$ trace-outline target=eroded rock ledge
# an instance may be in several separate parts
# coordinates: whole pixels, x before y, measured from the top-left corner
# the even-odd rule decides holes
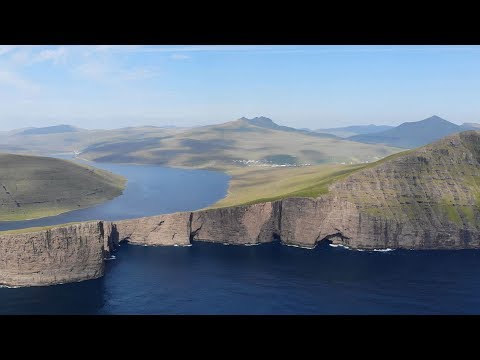
[[[427,227],[418,232],[407,223],[400,223],[362,214],[354,204],[329,195],[318,199],[294,198],[252,205],[192,212],[183,212],[115,222],[89,222],[57,227],[43,231],[19,234],[0,235],[0,284],[11,286],[28,286],[58,284],[97,278],[104,274],[104,261],[123,240],[133,244],[155,246],[188,246],[195,240],[238,245],[263,243],[280,240],[283,244],[311,248],[324,239],[353,248],[372,249],[395,248],[420,249],[453,249],[480,248],[480,236],[478,230],[458,227],[452,222],[449,227]]]

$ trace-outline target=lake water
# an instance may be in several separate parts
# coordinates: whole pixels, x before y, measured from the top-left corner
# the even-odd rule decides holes
[[[72,284],[14,289],[0,289],[0,314],[6,314],[480,314],[480,251],[394,251],[385,253],[352,251],[324,244],[312,250],[289,247],[274,243],[255,246],[228,246],[219,244],[196,243],[189,247],[147,247],[123,244],[116,254],[116,259],[107,262],[105,278]]]
[[[71,222],[94,220],[118,220],[148,216],[174,212],[196,210],[211,205],[225,196],[228,189],[229,176],[221,172],[201,170],[195,170],[143,165],[131,165],[96,163],[87,164],[122,175],[128,179],[127,186],[122,195],[112,200],[93,207],[73,211],[55,216],[25,221],[0,222],[0,231],[14,229],[61,224]],[[61,158],[69,158],[67,155]]]
[[[352,251],[323,244],[312,250],[289,247],[274,243],[255,246],[229,246],[205,243],[195,243],[189,247],[146,247],[123,244],[116,253],[116,259],[108,261],[104,278],[78,283],[44,287],[16,288],[0,288],[0,314],[480,314],[480,251],[406,251],[398,250],[384,253]],[[113,220],[202,208],[216,201],[226,193],[228,177],[222,173],[148,166],[96,164],[96,166],[124,175],[129,179],[124,195],[102,205],[49,218],[24,222],[2,223],[0,228],[16,228],[95,219]]]

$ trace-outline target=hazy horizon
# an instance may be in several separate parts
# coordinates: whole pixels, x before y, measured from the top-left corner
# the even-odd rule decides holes
[[[436,115],[454,123],[480,122],[480,106],[477,101],[480,90],[480,46],[192,46],[0,46],[0,131],[30,127],[41,127],[66,124],[88,129],[108,129],[132,126],[197,126],[222,123],[244,117],[266,116],[281,125],[312,129],[374,124],[379,125],[398,125],[404,122],[417,121]]]
[[[9,129],[2,129],[2,131],[21,130],[33,128],[37,128],[50,127],[62,125],[73,126],[85,130],[109,130],[132,127],[167,127],[188,128],[197,127],[220,124],[241,119],[237,118],[235,119],[231,119],[214,123],[202,124],[197,125],[185,126],[177,125],[173,123],[169,124],[168,123],[157,125],[146,123],[145,124],[139,123],[135,125],[104,127],[85,127],[73,125],[69,123],[55,123],[44,125],[39,126],[35,126],[17,127]],[[362,124],[354,124],[342,126],[326,126],[321,129],[329,129],[345,127],[352,126],[385,125],[387,124],[376,124],[368,123]],[[285,126],[288,126],[301,129],[306,129],[306,127],[300,127],[293,124],[289,124]],[[257,117],[263,117],[262,115],[258,115],[260,116],[244,117],[250,119]],[[284,125],[286,124],[279,123],[274,119],[270,119],[279,125]],[[451,122],[460,125],[464,122]],[[392,126],[397,126],[401,124],[389,124]],[[425,118],[428,118],[436,115],[432,115]],[[424,119],[415,120],[413,121],[425,120]],[[311,128],[309,130],[317,130]],[[448,119],[443,119],[448,121]]]

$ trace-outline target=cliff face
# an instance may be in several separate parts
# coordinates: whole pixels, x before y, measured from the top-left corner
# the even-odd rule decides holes
[[[103,276],[104,270],[104,248],[105,234],[102,222],[88,222],[35,232],[19,234],[6,234],[0,236],[0,284],[10,286],[24,286],[58,284],[97,278]]]
[[[103,275],[103,259],[109,255],[122,240],[144,245],[189,245],[193,241],[205,241],[229,244],[258,244],[279,239],[283,244],[312,248],[319,242],[326,240],[352,248],[365,249],[403,248],[410,249],[465,249],[480,248],[480,132],[471,131],[451,136],[431,145],[390,158],[363,169],[332,185],[328,194],[317,198],[292,198],[259,204],[172,214],[115,222],[93,222],[59,227],[44,231],[21,234],[0,235],[0,283],[10,285],[44,285],[95,278]]]
[[[113,225],[117,232],[114,237],[121,241],[128,240],[131,244],[150,245],[190,245],[190,233],[191,213],[176,213],[171,214],[120,221]]]
[[[348,238],[347,244],[353,247],[362,248],[380,247],[422,249],[451,249],[480,248],[480,132],[470,131],[450,136],[437,142],[415,150],[355,173],[344,180],[333,184],[330,190],[338,203],[352,203],[359,213],[349,219],[358,223],[357,227],[345,223],[350,217],[342,217],[338,223],[345,227]]]
[[[272,241],[274,237],[280,235],[281,202],[268,202],[247,206],[243,206],[206,210],[192,213],[191,231],[190,236],[192,240],[201,241],[217,242],[228,244],[255,244]]]

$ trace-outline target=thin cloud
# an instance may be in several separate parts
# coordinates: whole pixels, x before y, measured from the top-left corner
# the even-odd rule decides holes
[[[142,80],[155,77],[160,74],[159,70],[155,68],[142,67],[124,68],[101,62],[87,62],[77,67],[75,72],[80,75],[97,81],[112,80]]]
[[[183,54],[172,54],[171,57],[171,59],[178,60],[182,60],[189,59],[190,57],[190,56]]]
[[[125,51],[127,52],[134,51],[142,47],[141,45],[97,45],[93,47],[93,50],[98,52],[117,51]]]
[[[100,52],[119,52],[146,53],[153,52],[166,53],[189,52],[209,52],[216,51],[220,52],[225,51],[246,51],[266,49],[273,49],[269,46],[255,45],[206,45],[170,46],[157,46],[123,45],[99,45],[91,48],[93,51]]]
[[[35,84],[30,81],[19,76],[19,75],[12,71],[0,70],[0,85],[4,85],[8,87],[12,87],[19,90],[30,92],[34,92],[38,91],[39,87]]]
[[[6,45],[0,45],[0,56],[8,53],[12,51],[16,48],[16,46]]]
[[[184,46],[178,47],[174,46],[170,47],[143,47],[138,50],[141,52],[167,52],[171,53],[182,52],[209,52],[216,51],[221,52],[226,51],[231,52],[240,51],[265,50],[273,48],[269,46],[262,46],[252,45],[254,46],[246,45],[212,45],[214,46],[206,45],[203,46]]]
[[[90,78],[96,80],[100,80],[104,78],[109,72],[110,71],[108,67],[108,66],[99,62],[89,62],[82,64],[75,69],[75,72],[85,77]]]
[[[125,69],[119,70],[119,78],[123,80],[140,80],[152,78],[157,76],[160,74],[158,70],[152,68],[148,68],[138,67],[139,68]]]
[[[58,64],[65,61],[67,55],[67,51],[66,47],[57,47],[59,48],[52,49],[48,49],[40,51],[34,58],[33,61],[34,62],[52,61],[54,64]]]

